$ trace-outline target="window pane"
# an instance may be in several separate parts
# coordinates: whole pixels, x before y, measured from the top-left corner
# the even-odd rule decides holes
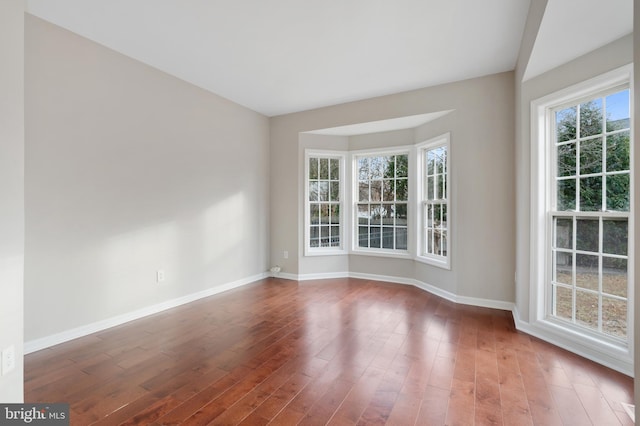
[[[359,238],[358,239],[358,246],[361,247],[368,247],[368,230],[369,228],[365,226],[360,226],[358,229]]]
[[[556,112],[556,138],[558,142],[561,142],[576,139],[576,107],[571,107],[560,111]]]
[[[333,180],[338,180],[340,179],[340,175],[339,160],[337,159],[330,159],[330,179]]]
[[[431,176],[427,178],[427,199],[430,200],[434,200],[435,198],[435,177]]]
[[[427,232],[427,253],[432,254],[433,254],[434,250],[433,249],[433,230],[429,229]]]
[[[407,224],[407,206],[406,204],[402,204],[398,203],[400,204],[395,204],[393,208],[394,212],[395,220],[396,225],[402,226],[406,226]]]
[[[427,221],[426,226],[430,228],[434,227],[433,226],[433,210],[434,206],[432,204],[428,204],[427,207]]]
[[[328,226],[323,226],[321,227],[320,228],[321,232],[320,245],[322,247],[326,247],[330,246],[330,227]]]
[[[602,207],[602,176],[597,176],[595,177],[591,177],[580,179],[580,211],[600,211]]]
[[[435,154],[434,150],[430,150],[426,152],[427,173],[427,175],[433,175],[435,172]]]
[[[439,200],[443,198],[442,193],[442,185],[441,183],[442,175],[438,174],[440,175],[436,175],[436,179],[435,184],[436,185],[435,192],[435,199]]]
[[[599,288],[599,271],[598,256],[594,256],[581,254],[576,254],[576,286],[583,288],[597,291]]]
[[[319,179],[325,179],[325,180],[329,179],[329,159],[325,158],[321,158],[320,161],[319,175]]]
[[[321,204],[320,207],[320,219],[321,223],[326,224],[330,223],[329,222],[329,205],[327,204]]]
[[[394,228],[392,227],[383,227],[382,230],[382,248],[389,249],[393,249],[394,247]]]
[[[331,216],[330,223],[335,224],[339,224],[340,222],[340,205],[338,204],[331,204],[330,209],[330,214]]]
[[[370,201],[369,196],[369,186],[368,182],[359,182],[359,197],[358,201],[363,202],[365,202]]]
[[[441,250],[441,254],[442,256],[446,256],[448,251],[447,242],[447,233],[446,231],[442,231],[441,238],[441,243],[442,245]]]
[[[565,144],[557,146],[557,176],[561,177],[568,176],[576,176],[576,157],[577,153],[576,146],[576,142],[573,143]]]
[[[371,212],[370,220],[371,224],[381,224],[381,222],[383,215],[383,210],[381,205],[370,205],[370,214]]]
[[[310,241],[310,247],[315,248],[319,247],[320,245],[320,243],[319,238],[311,238]]]
[[[360,204],[359,206],[358,204],[358,223],[360,224],[367,225],[369,224],[370,214],[369,205],[364,205]]]
[[[394,222],[394,219],[392,213],[392,205],[386,204],[384,204],[380,206],[380,210],[381,220],[382,225],[386,225],[393,226]]]
[[[576,179],[570,179],[568,180],[561,180],[557,181],[557,211],[574,211],[576,208]]]
[[[630,133],[627,131],[608,136],[607,139],[607,163],[606,167],[608,172],[621,171],[625,171],[630,169]]]
[[[597,329],[598,323],[598,295],[580,290],[576,290],[576,322],[593,329]]]
[[[555,257],[555,282],[569,285],[573,285],[573,281],[572,254],[563,252],[556,252]]]
[[[318,179],[318,159],[316,158],[309,158],[309,179]]]
[[[394,194],[395,190],[394,186],[394,180],[384,180],[383,183],[383,200],[386,201],[394,201]]]
[[[554,300],[556,315],[558,317],[570,320],[572,319],[573,306],[572,295],[572,291],[571,289],[559,286],[553,286],[555,291],[554,292]]]
[[[384,175],[387,165],[388,157],[370,157],[370,179],[382,179]]]
[[[312,239],[316,239],[319,238],[319,227],[317,226],[311,226],[310,231],[310,236]]]
[[[623,255],[627,255],[628,241],[628,219],[615,219],[613,220],[603,220],[603,252],[605,253]]]
[[[370,176],[368,158],[360,158],[357,160],[358,166],[358,176],[359,180],[368,180]]]
[[[607,131],[613,131],[630,127],[629,89],[607,96],[606,99]]]
[[[603,292],[614,295],[623,297],[627,297],[628,280],[627,269],[627,260],[623,259],[607,257],[603,257]]]
[[[555,247],[560,248],[573,249],[573,223],[572,219],[568,219],[556,218],[554,222],[555,222]]]
[[[580,105],[580,136],[582,138],[602,133],[602,123],[603,119],[602,108],[602,99],[596,99]]]
[[[319,223],[320,209],[320,205],[318,204],[311,204],[310,207],[310,220],[312,224],[317,224]]]
[[[310,182],[309,185],[309,201],[318,201],[318,182]]]
[[[333,247],[339,247],[340,243],[340,227],[338,226],[333,226],[330,228],[331,236],[331,241],[330,246]]]
[[[327,181],[321,181],[319,182],[318,183],[318,197],[319,201],[329,201],[329,182]]]
[[[614,211],[629,211],[630,201],[629,202],[630,192],[629,174],[625,173],[626,174],[614,175],[608,175],[606,179],[607,185],[607,190],[606,194],[607,198],[607,210]]]
[[[330,181],[330,200],[333,201],[339,201],[340,199],[340,182],[336,181],[332,181],[331,183]]]
[[[396,248],[396,249],[401,250],[406,250],[407,248],[407,228],[401,227],[397,227],[396,230],[395,234],[396,242],[395,240]]]
[[[598,252],[599,242],[599,222],[598,218],[578,218],[576,225],[576,229],[577,233],[576,238],[576,250]]]
[[[441,212],[442,210],[441,217],[441,221],[440,225],[442,229],[447,229],[448,225],[447,206],[447,204],[442,204],[441,207]]]
[[[382,181],[380,180],[373,180],[375,181],[371,181],[370,185],[371,189],[371,201],[378,202],[382,200]]]
[[[603,323],[603,332],[612,335],[620,337],[626,337],[627,333],[627,302],[607,297],[603,297],[602,317]]]
[[[396,164],[395,177],[398,178],[407,178],[408,176],[408,155],[400,155],[396,156]]]
[[[377,226],[379,227],[370,227],[369,230],[370,234],[369,237],[370,241],[370,245],[368,245],[372,248],[380,248],[381,246],[381,227]]]
[[[582,175],[602,172],[602,140],[599,138],[581,142],[580,147],[580,170]]]
[[[396,200],[399,201],[406,201],[408,196],[408,179],[399,179],[397,180],[396,181]]]
[[[442,199],[445,200],[448,198],[447,193],[447,176],[448,175],[444,174],[442,176]]]

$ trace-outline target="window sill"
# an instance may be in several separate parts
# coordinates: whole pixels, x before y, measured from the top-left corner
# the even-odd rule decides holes
[[[337,249],[335,248],[327,249],[305,248],[304,255],[308,257],[321,256],[335,256],[346,255],[348,254],[347,250],[343,249]]]
[[[433,266],[443,269],[447,270],[451,270],[451,267],[449,259],[443,260],[439,260],[439,259],[422,256],[417,256],[413,259],[421,263],[427,264]]]
[[[408,251],[391,250],[369,249],[364,249],[361,248],[357,249],[352,249],[350,253],[352,255],[374,256],[379,257],[385,257],[403,259],[412,259],[412,257]]]

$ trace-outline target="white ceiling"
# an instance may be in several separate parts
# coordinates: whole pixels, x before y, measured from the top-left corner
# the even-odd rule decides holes
[[[633,31],[633,0],[549,0],[524,77],[525,81],[541,74],[591,51],[607,44]]]
[[[518,54],[530,0],[324,0],[27,0],[28,12],[168,73],[268,116],[272,116],[446,83],[514,69]],[[632,0],[550,0],[527,72],[529,78],[630,32]],[[579,14],[566,16],[577,9]]]

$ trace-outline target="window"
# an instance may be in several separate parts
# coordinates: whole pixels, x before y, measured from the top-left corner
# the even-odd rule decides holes
[[[306,226],[305,237],[306,241],[305,248],[305,254],[333,254],[344,252],[343,231],[343,215],[342,202],[344,190],[344,154],[336,153],[309,151],[306,154],[306,163],[305,174],[306,178],[305,191],[305,210]]]
[[[354,184],[355,220],[355,230],[354,251],[364,251],[407,252],[407,232],[409,176],[408,171],[408,152],[401,153],[362,154],[354,156],[355,180]]]
[[[420,234],[418,240],[418,259],[430,263],[447,268],[450,268],[449,255],[450,234],[449,223],[449,135],[442,136],[418,146],[418,163],[420,172],[419,195],[421,202],[419,206],[420,212]]]
[[[550,161],[550,203],[548,217],[552,237],[548,247],[551,264],[549,280],[548,314],[555,319],[610,337],[627,340],[628,334],[629,243],[630,191],[630,154],[631,140],[630,117],[630,91],[627,85],[615,87],[579,100],[550,109],[551,138]]]

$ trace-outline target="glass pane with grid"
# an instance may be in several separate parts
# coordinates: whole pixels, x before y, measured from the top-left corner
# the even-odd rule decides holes
[[[550,315],[613,337],[623,338],[627,337],[628,243],[628,227],[630,203],[630,138],[629,89],[621,89],[554,111],[555,124],[553,180],[553,204],[551,210],[552,234],[551,251],[552,265],[550,289],[551,293]]]
[[[442,257],[446,257],[448,253],[447,243],[448,239],[448,217],[447,184],[448,171],[447,166],[447,145],[436,147],[424,150],[423,157],[424,164],[423,199],[423,221],[424,225],[423,238],[424,243],[422,248],[423,254]]]
[[[407,250],[407,217],[408,195],[408,154],[399,154],[398,155],[362,156],[356,158],[357,178],[356,200],[357,244],[359,248],[383,249],[388,250]]]
[[[335,248],[341,246],[340,204],[341,200],[340,187],[340,158],[315,157],[309,157],[308,172],[309,216],[309,248]]]

